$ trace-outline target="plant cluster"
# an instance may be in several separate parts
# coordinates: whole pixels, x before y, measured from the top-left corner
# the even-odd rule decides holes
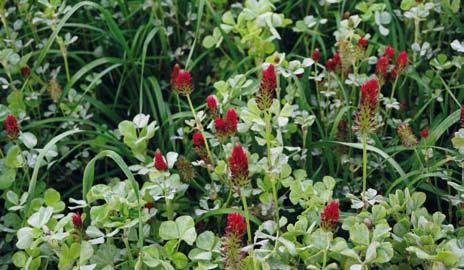
[[[461,1],[348,1],[330,0],[306,1],[248,0],[231,3],[221,0],[177,1],[111,1],[12,0],[0,2],[0,103],[0,206],[0,269],[63,269],[68,270],[152,269],[239,270],[342,269],[353,270],[378,269],[460,269],[464,267],[464,108],[464,43]]]

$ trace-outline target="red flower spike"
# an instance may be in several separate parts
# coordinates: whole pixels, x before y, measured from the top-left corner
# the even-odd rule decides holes
[[[209,95],[206,99],[206,103],[208,108],[214,116],[217,112],[218,106],[218,101],[215,95]]]
[[[186,70],[182,69],[181,70],[177,64],[176,64],[173,69],[171,73],[171,86],[173,91],[184,95],[189,95],[193,89],[192,79],[191,74]]]
[[[242,146],[237,143],[234,147],[232,151],[231,155],[229,159],[229,166],[231,174],[231,179],[232,183],[236,186],[245,186],[248,182],[249,171],[248,170],[248,159],[246,154]]]
[[[166,171],[168,170],[168,166],[163,156],[161,151],[158,148],[155,152],[154,159],[154,166],[157,170],[162,171]]]
[[[333,57],[334,66],[335,65],[337,65],[341,63],[341,57],[339,52],[336,52]]]
[[[240,213],[229,213],[227,217],[227,226],[225,230],[226,235],[227,234],[234,234],[238,236],[242,236],[246,229],[246,225],[244,219]]]
[[[3,123],[5,131],[8,137],[8,138],[12,139],[16,138],[19,132],[19,128],[17,120],[15,116],[11,114],[7,116]]]
[[[78,213],[73,214],[72,217],[72,222],[75,228],[82,228],[83,226],[82,218],[80,214],[80,213],[76,212]]]
[[[20,68],[20,72],[23,77],[28,77],[30,75],[31,71],[30,67],[28,66],[24,66]]]
[[[262,76],[256,100],[258,108],[262,110],[268,109],[272,104],[276,89],[277,84],[276,81],[276,75],[274,65],[270,64],[262,73]]]
[[[385,56],[383,56],[379,58],[376,66],[376,73],[381,76],[385,76],[387,72],[389,64],[389,58]]]
[[[420,136],[423,138],[427,138],[429,135],[429,130],[426,128],[420,131]]]
[[[327,70],[334,70],[335,66],[334,62],[332,58],[330,58],[326,60],[325,66]]]
[[[363,37],[360,37],[358,41],[358,45],[362,47],[366,47],[368,44],[368,40],[364,37],[366,36],[361,36]]]
[[[198,132],[194,132],[193,137],[193,142],[195,146],[200,147],[204,146],[204,138],[202,133]]]
[[[460,111],[460,121],[461,127],[464,127],[464,105],[462,105]]]
[[[406,51],[401,51],[403,52],[400,52],[396,60],[395,65],[395,69],[399,72],[403,71],[408,62],[408,55]]]
[[[313,51],[312,55],[312,59],[316,62],[318,62],[320,57],[320,52],[319,48],[317,48]]]
[[[393,47],[389,46],[388,45],[385,49],[384,54],[384,56],[389,57],[387,58],[392,59],[394,57],[395,53],[395,49]]]
[[[227,131],[226,122],[221,117],[217,117],[214,121],[214,124],[217,135],[221,136],[226,135]]]
[[[361,89],[361,105],[363,106],[367,106],[372,109],[375,109],[377,106],[377,96],[378,84],[377,80],[373,79],[371,79],[362,84]]]
[[[154,203],[152,202],[148,202],[145,204],[145,208],[150,209],[154,208]]]
[[[238,121],[238,117],[237,113],[233,108],[229,108],[226,113],[226,129],[228,134],[232,135],[236,133],[237,129]]]
[[[321,223],[323,228],[331,230],[335,228],[339,220],[339,204],[338,200],[334,200],[327,204],[327,205],[323,210],[320,215]]]

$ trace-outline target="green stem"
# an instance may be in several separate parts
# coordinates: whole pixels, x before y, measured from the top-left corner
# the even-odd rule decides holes
[[[265,114],[266,126],[266,138],[267,154],[268,168],[269,172],[269,176],[271,180],[273,197],[274,205],[275,209],[275,213],[276,223],[278,227],[279,219],[279,211],[278,198],[275,179],[272,173],[271,149],[271,134],[272,130],[271,119],[272,121],[271,115],[267,110]]]
[[[253,243],[253,239],[252,239],[250,222],[249,217],[249,212],[246,199],[244,192],[244,190],[240,188],[240,190],[239,190],[243,206],[244,210],[245,217],[247,228],[247,233],[248,243],[251,244]]]
[[[366,190],[367,182],[367,136],[364,135],[362,139],[362,149],[363,153],[362,160],[363,173],[362,180],[363,186],[362,193],[364,194]]]
[[[415,18],[414,21],[415,28],[414,39],[414,43],[418,44],[419,40],[420,30],[420,22],[419,18]],[[416,63],[417,52],[415,51],[414,50],[413,57],[413,63]]]
[[[196,112],[194,108],[191,100],[190,95],[186,95],[189,105],[190,108],[196,123],[197,128],[199,131],[203,136],[204,141],[206,150],[207,150],[208,157],[211,163],[213,163],[213,161],[211,153],[209,147],[208,142],[204,133],[203,128],[198,118],[197,117]]]
[[[173,211],[172,200],[167,198],[168,197],[165,197],[166,211],[167,216],[168,220],[173,220],[174,213]]]
[[[122,238],[129,258],[129,264],[132,266],[134,266],[134,259],[131,250],[128,240],[128,234],[127,229],[124,229],[124,233]]]

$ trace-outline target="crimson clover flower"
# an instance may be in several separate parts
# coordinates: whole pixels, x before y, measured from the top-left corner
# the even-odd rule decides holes
[[[325,206],[320,215],[321,224],[324,229],[333,230],[336,226],[339,220],[339,204],[338,200],[333,200]]]
[[[237,112],[232,108],[229,108],[226,113],[226,129],[228,134],[231,135],[235,134],[237,132],[238,118]]]
[[[217,114],[218,105],[218,101],[215,95],[209,95],[206,99],[206,103],[208,108],[214,116]]]
[[[317,48],[313,51],[312,55],[312,59],[316,62],[318,62],[320,58],[320,52],[319,48]]]
[[[78,229],[82,228],[83,226],[82,218],[79,212],[72,214],[72,222],[75,228]]]
[[[394,47],[388,46],[385,48],[384,55],[385,56],[390,59],[394,59],[393,58],[395,54],[395,49],[393,48]]]
[[[248,159],[244,149],[241,145],[237,143],[233,148],[231,154],[229,158],[229,167],[231,175],[231,180],[234,186],[238,187],[246,185],[248,182],[249,171],[248,170]]]
[[[388,70],[389,62],[390,64],[390,60],[387,56],[383,56],[379,58],[376,65],[376,72],[380,77],[384,77]]]
[[[230,234],[232,233],[238,236],[242,236],[244,233],[246,229],[246,225],[244,219],[240,213],[229,213],[227,217],[227,226],[225,230],[226,234]]]
[[[224,261],[224,269],[229,270],[243,270],[243,260],[246,254],[242,251],[243,241],[243,234],[246,228],[245,222],[243,217],[238,213],[230,213],[227,217],[227,225],[225,231],[225,235],[222,240],[221,254],[222,254]]]
[[[168,166],[163,156],[162,152],[158,149],[155,151],[154,160],[154,166],[157,170],[162,171],[166,171],[168,170]]]
[[[271,63],[262,73],[262,76],[256,100],[257,101],[257,105],[260,110],[265,110],[269,108],[272,104],[276,89],[277,84],[276,83],[276,75],[274,67]]]
[[[429,135],[429,130],[426,128],[424,128],[424,129],[420,131],[420,136],[423,138],[427,138]]]
[[[363,37],[360,37],[358,41],[358,45],[362,47],[366,47],[368,45],[368,41],[365,36],[361,36]]]
[[[361,95],[359,107],[355,119],[355,124],[354,128],[358,133],[361,137],[365,137],[376,128],[376,116],[378,105],[378,81],[375,79],[371,79],[362,84],[361,89]]]
[[[19,132],[19,128],[17,120],[15,116],[11,114],[7,116],[3,123],[4,127],[6,133],[8,138],[12,139],[16,138]]]
[[[191,75],[188,71],[184,69],[180,69],[178,65],[176,64],[173,68],[172,72],[171,73],[171,78],[170,82],[172,90],[177,93],[179,94],[188,95],[192,92],[193,88],[192,78]]]

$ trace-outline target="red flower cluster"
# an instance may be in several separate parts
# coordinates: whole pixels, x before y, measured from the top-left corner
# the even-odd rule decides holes
[[[31,71],[30,67],[26,65],[27,66],[24,66],[20,68],[20,72],[23,77],[28,77],[30,75]]]
[[[379,77],[385,77],[386,74],[388,70],[388,67],[390,63],[390,58],[387,57],[387,56],[383,56],[379,58],[376,65],[376,72]]]
[[[75,228],[79,229],[83,227],[82,217],[81,217],[80,213],[76,212],[78,213],[73,214],[72,217],[72,222]]]
[[[406,51],[401,51],[403,52],[400,52],[396,60],[395,65],[395,69],[399,72],[403,71],[408,62],[408,55]]]
[[[12,139],[16,138],[19,132],[19,128],[17,120],[15,116],[11,114],[7,116],[3,123],[5,131],[8,137],[8,138]]]
[[[260,85],[256,99],[257,105],[260,110],[265,110],[269,108],[272,104],[276,89],[277,84],[276,81],[276,75],[274,67],[271,63],[262,73],[262,77],[261,80]]]
[[[211,112],[214,117],[217,113],[218,107],[218,101],[215,95],[209,95],[206,99],[206,104],[208,108]]]
[[[460,121],[461,127],[464,127],[464,105],[462,105],[460,111]]]
[[[248,182],[249,171],[248,170],[248,159],[243,147],[239,143],[235,144],[235,145],[229,158],[229,166],[231,174],[231,179],[232,183],[236,186],[245,186]]]
[[[321,223],[322,227],[326,229],[331,230],[335,228],[339,220],[339,204],[338,200],[333,200],[324,208],[320,215]]]
[[[225,119],[224,119],[220,117],[216,117],[214,123],[216,134],[219,139],[219,140],[223,141],[225,140],[227,136],[232,136],[237,132],[238,120],[238,115],[236,111],[232,108],[229,108],[226,113]]]
[[[229,213],[227,217],[227,226],[225,230],[226,235],[227,234],[231,234],[232,233],[238,236],[242,236],[246,229],[246,225],[244,219],[240,213]]]
[[[338,64],[339,65],[341,62],[341,57],[339,52],[336,52],[332,58],[327,59],[326,63],[325,64],[327,70],[334,70]]]
[[[377,99],[378,93],[377,95],[378,89],[378,81],[374,79],[373,79],[366,81],[361,87],[361,105],[364,106],[368,106],[374,110],[377,106],[378,97]]]
[[[358,45],[362,47],[366,47],[368,45],[368,41],[365,36],[361,36],[363,37],[360,37],[358,41]]]
[[[187,70],[181,69],[180,70],[179,65],[175,64],[171,73],[171,78],[170,82],[172,90],[177,93],[185,95],[189,95],[193,89],[192,78],[190,74]]]
[[[162,171],[166,171],[168,170],[168,166],[163,156],[162,152],[158,149],[155,151],[154,160],[154,166],[157,170]]]
[[[195,146],[200,147],[204,146],[204,138],[202,133],[198,132],[194,132],[193,135],[193,142]]]
[[[429,135],[429,130],[426,128],[424,128],[424,129],[420,131],[420,136],[423,138],[427,138]]]
[[[154,208],[154,203],[152,202],[148,202],[145,204],[145,208],[150,209]]]
[[[395,49],[393,47],[389,46],[388,45],[385,49],[384,54],[384,56],[388,57],[389,59],[393,59],[393,58],[395,54]]]
[[[320,58],[320,52],[319,48],[317,48],[313,51],[312,55],[312,59],[316,62],[318,62]]]

